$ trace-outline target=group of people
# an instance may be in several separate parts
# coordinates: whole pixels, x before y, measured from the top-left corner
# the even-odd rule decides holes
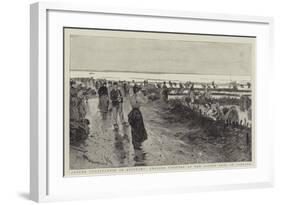
[[[88,98],[87,98],[89,89],[84,88],[81,84],[75,87],[75,82],[71,80],[70,85],[70,109],[69,107],[70,113],[69,117],[70,119],[70,143],[73,144],[83,142],[87,137],[88,139],[89,131],[89,121],[86,117],[87,108],[86,105]]]
[[[118,115],[122,124],[122,125],[126,126],[126,124],[123,111],[123,96],[121,91],[118,87],[118,83],[116,82],[113,83],[113,87],[107,87],[107,83],[103,81],[103,85],[98,89],[99,101],[98,107],[104,119],[109,110],[112,114],[113,122],[114,129],[117,130],[119,129],[118,120]]]
[[[173,88],[178,87],[182,90],[189,90],[185,98],[189,100],[188,105],[191,107],[199,107],[195,101],[197,100],[206,102],[206,105],[210,104],[209,108],[203,109],[205,114],[214,118],[219,118],[216,116],[222,116],[222,112],[219,105],[213,106],[211,101],[212,97],[211,87],[215,88],[216,86],[214,82],[210,85],[206,85],[200,93],[196,93],[194,83],[190,82],[175,84],[170,81],[166,82],[159,82],[154,84],[149,83],[146,81],[140,83],[121,81],[115,81],[99,80],[90,78],[92,79],[77,79],[70,82],[70,132],[71,139],[78,139],[85,139],[89,132],[89,122],[86,118],[86,106],[89,95],[94,94],[93,95],[97,94],[99,98],[98,108],[104,121],[108,115],[111,115],[112,122],[114,130],[118,132],[120,125],[126,127],[130,126],[131,130],[133,147],[136,149],[140,149],[142,143],[147,139],[147,135],[140,107],[147,102],[147,93],[151,94],[152,90],[148,91],[150,86],[159,93],[163,102],[168,102],[168,98]],[[123,103],[125,97],[129,99],[131,110],[128,116],[128,122],[125,121]],[[250,103],[249,103],[247,98],[243,106],[248,108]],[[233,114],[235,112],[235,107],[231,109]],[[83,83],[75,83],[79,81]],[[235,121],[237,117],[235,113]]]
[[[113,82],[113,86],[108,86],[105,80],[102,85],[98,90],[99,99],[99,103],[98,107],[104,119],[109,111],[112,116],[114,130],[119,130],[118,117],[123,127],[131,126],[132,142],[134,149],[137,150],[141,148],[141,144],[147,139],[147,133],[144,125],[143,118],[140,108],[142,104],[147,102],[146,97],[140,92],[142,88],[135,84],[131,87],[127,86],[127,84],[123,84],[122,89],[123,89],[121,92],[120,86],[117,82]],[[125,96],[128,96],[130,103],[131,107],[131,111],[128,115],[128,123],[125,121],[123,109],[123,101]]]
[[[251,116],[251,100],[249,96],[245,95],[241,95],[241,97],[236,99],[227,98],[223,99],[218,98],[218,99],[212,97],[212,93],[207,86],[205,90],[196,94],[191,88],[188,95],[184,98],[184,104],[192,110],[202,116],[206,117],[215,121],[224,121],[226,125],[239,125],[250,126]]]
[[[106,119],[107,115],[111,114],[112,123],[115,131],[119,131],[119,120],[123,127],[131,126],[132,139],[132,143],[135,150],[141,149],[141,145],[147,138],[147,134],[143,120],[143,117],[140,108],[142,104],[147,102],[147,99],[141,91],[141,86],[139,86],[133,81],[130,83],[123,82],[121,83],[117,81],[115,82],[103,80],[86,79],[80,78],[82,79],[72,79],[70,82],[70,122],[70,143],[83,142],[89,135],[89,121],[86,117],[88,99],[90,95],[98,95],[99,99],[98,108],[101,114],[102,119]],[[125,120],[123,109],[123,103],[124,97],[128,97],[132,109],[128,115],[128,123]]]

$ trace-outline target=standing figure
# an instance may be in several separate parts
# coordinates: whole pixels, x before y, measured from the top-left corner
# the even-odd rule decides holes
[[[169,91],[167,87],[166,82],[164,82],[162,88],[162,98],[164,102],[167,102],[168,100],[168,95]]]
[[[98,108],[99,108],[102,115],[102,118],[105,119],[106,115],[107,111],[108,113],[109,99],[108,94],[108,90],[106,82],[105,81],[101,87],[100,87],[98,91],[99,99],[99,103]]]
[[[124,96],[126,97],[128,93],[128,87],[126,81],[123,83]]]
[[[108,81],[108,93],[110,94],[113,88],[113,86],[112,81]],[[108,110],[111,114],[112,108],[112,104],[110,99],[109,102]]]
[[[114,81],[113,88],[110,93],[110,98],[112,106],[113,123],[115,131],[116,129],[117,131],[119,127],[118,124],[118,120],[117,122],[118,114],[120,119],[120,120],[124,127],[125,126],[127,125],[124,119],[123,108],[123,97],[121,92],[118,88],[118,83]]]
[[[133,146],[135,151],[140,150],[141,148],[142,143],[147,139],[147,133],[144,124],[142,114],[140,110],[141,103],[142,104],[147,102],[147,101],[146,97],[140,92],[139,93],[140,89],[138,86],[134,86],[133,89],[133,93],[130,97],[130,102],[132,109],[128,116],[128,121],[131,127],[132,141]]]
[[[78,105],[79,116],[80,120],[81,120],[85,119],[87,111],[86,106],[85,100],[83,96],[81,97],[78,98],[78,103],[77,107]]]
[[[207,85],[204,92],[205,100],[209,103],[211,103],[211,99],[212,95],[211,97],[211,91],[209,86]]]
[[[96,90],[99,90],[100,86],[100,81],[98,80],[96,80],[95,86]]]
[[[85,119],[86,113],[87,112],[85,98],[84,93],[84,89],[81,84],[80,85],[77,91],[77,105],[79,113],[80,119],[81,121],[81,119]]]
[[[190,88],[189,93],[190,103],[193,104],[195,100],[194,86],[194,84],[192,84]]]

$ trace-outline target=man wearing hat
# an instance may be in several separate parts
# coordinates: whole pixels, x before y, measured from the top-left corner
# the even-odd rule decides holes
[[[110,93],[110,98],[112,106],[112,110],[113,120],[114,129],[116,130],[119,128],[117,119],[119,114],[119,116],[120,120],[123,125],[123,126],[127,126],[127,124],[124,119],[123,108],[123,97],[121,92],[118,88],[118,83],[116,82],[113,83],[113,88]]]

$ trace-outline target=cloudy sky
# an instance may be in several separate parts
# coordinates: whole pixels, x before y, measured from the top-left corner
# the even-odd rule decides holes
[[[174,73],[183,73],[187,74],[192,73],[200,74],[239,75],[251,75],[252,49],[251,44],[242,43],[218,42],[203,42],[180,40],[169,40],[149,39],[117,37],[87,36],[83,35],[72,35],[70,42],[70,66],[71,70],[111,71],[147,72]]]

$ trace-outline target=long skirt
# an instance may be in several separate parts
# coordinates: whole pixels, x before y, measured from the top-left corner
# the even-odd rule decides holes
[[[132,142],[134,147],[134,149],[140,149],[141,145],[141,143],[145,141],[147,138],[147,134],[146,129],[145,129],[142,115],[139,109],[137,108],[133,108],[129,114],[128,117],[128,121],[131,127],[132,138]]]
[[[100,96],[99,100],[99,104],[98,106],[100,110],[100,112],[105,113],[109,112],[108,111],[108,107],[109,103],[108,96],[104,95]]]

